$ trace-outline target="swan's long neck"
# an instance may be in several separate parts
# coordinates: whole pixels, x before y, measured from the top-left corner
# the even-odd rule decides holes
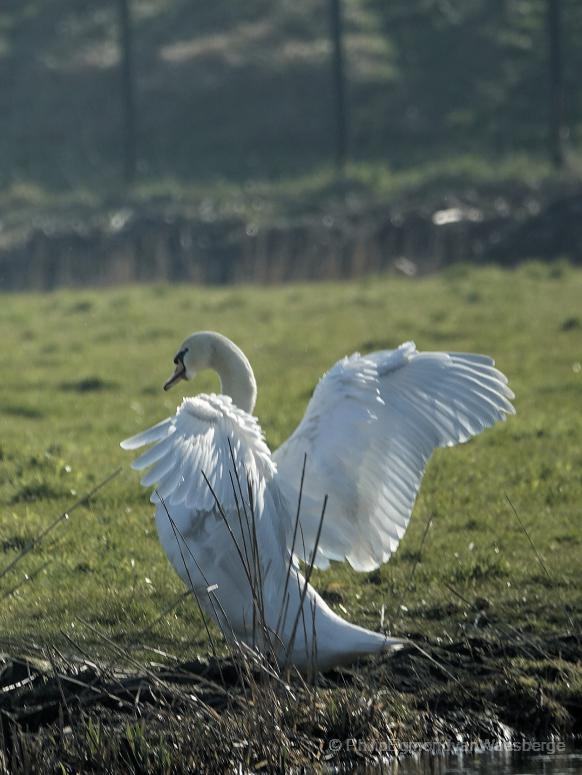
[[[257,387],[253,371],[248,360],[242,351],[230,340],[220,335],[216,335],[212,349],[212,354],[209,367],[218,373],[221,384],[221,391],[226,395],[230,396],[234,404],[239,408],[249,413],[253,411],[257,395]]]

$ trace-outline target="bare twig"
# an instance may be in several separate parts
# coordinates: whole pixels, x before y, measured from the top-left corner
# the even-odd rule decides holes
[[[517,510],[507,494],[504,495],[513,512],[516,519],[520,527],[526,536],[541,567],[548,579],[551,580],[551,577],[544,562],[533,541],[528,531],[519,516]]]
[[[324,498],[322,509],[313,549],[309,563],[306,568],[303,588],[299,603],[299,608],[297,612],[287,650],[285,657],[285,662],[288,661],[293,648],[298,624],[300,618],[303,614],[303,607],[310,579],[312,574],[322,529],[323,523],[328,501],[327,493]]]
[[[216,658],[216,648],[208,626],[204,612],[196,591],[188,566],[186,562],[178,536],[179,534],[185,547],[189,552],[192,557],[208,588],[208,582],[195,558],[177,527],[169,512],[164,500],[161,496],[157,489],[155,492],[159,499],[170,522],[174,535],[189,582],[191,591],[196,601],[200,614],[202,618],[209,642],[211,646],[214,655]]]
[[[279,633],[280,625],[285,621],[286,613],[286,605],[288,590],[289,580],[294,558],[296,542],[300,519],[300,515],[303,493],[305,475],[307,459],[307,455],[305,452],[303,463],[299,489],[297,509],[295,519],[291,546],[289,552],[289,558],[281,604],[276,627],[276,632]]]
[[[180,606],[183,600],[190,596],[191,592],[187,589],[178,595],[170,605],[166,607],[152,623],[142,630],[132,635],[133,640],[140,638],[142,638],[151,633],[155,626],[161,621],[170,613]],[[140,648],[139,644],[136,644],[135,648]]]
[[[17,564],[43,541],[46,536],[62,522],[67,520],[73,512],[88,501],[93,496],[110,482],[121,472],[121,468],[119,468],[103,480],[90,491],[77,500],[68,510],[62,513],[55,519],[35,538],[0,572],[0,579],[12,570]]]
[[[441,580],[442,585],[455,595],[457,597],[464,602],[467,606],[471,607],[472,605],[470,601],[466,598],[451,585],[445,581]]]
[[[53,561],[49,559],[44,563],[39,566],[33,573],[29,574],[25,574],[23,579],[7,591],[0,599],[2,601],[7,599],[22,587],[32,581]]]
[[[512,510],[515,517],[520,527],[525,534],[541,567],[549,581],[553,581],[553,580],[545,564],[543,559],[525,526],[520,518],[516,509],[506,492],[505,497]],[[565,612],[569,623],[572,628],[573,632],[577,632],[572,618],[569,613]]]
[[[397,614],[404,599],[410,590],[418,564],[421,562],[423,548],[430,528],[433,520],[433,515],[429,514],[423,533],[416,558],[414,563],[406,586],[397,601],[395,611],[395,615]]]
[[[89,629],[121,656],[140,670],[144,671],[149,678],[165,690],[169,689],[166,683],[158,676],[144,665],[131,656],[131,654],[114,642],[89,622],[80,617],[77,617],[80,622]],[[220,718],[216,711],[194,694],[179,694],[180,697],[196,707],[205,712],[216,721],[220,721]]]

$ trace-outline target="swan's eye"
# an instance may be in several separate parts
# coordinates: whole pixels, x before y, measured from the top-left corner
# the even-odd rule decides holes
[[[187,348],[177,353],[177,354],[172,362],[176,365],[180,364],[184,366],[183,361],[184,357],[188,350],[187,349]]]

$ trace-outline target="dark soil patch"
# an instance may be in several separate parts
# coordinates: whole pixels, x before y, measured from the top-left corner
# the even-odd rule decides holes
[[[10,499],[10,503],[33,502],[44,500],[50,500],[60,498],[67,494],[66,492],[56,489],[45,482],[30,482],[22,485]]]
[[[10,405],[4,404],[0,406],[0,413],[17,417],[21,417],[27,419],[39,419],[44,417],[44,413],[40,410],[36,408],[23,405]]]
[[[274,676],[246,661],[223,658],[202,659],[169,667],[139,662],[118,648],[119,667],[66,656],[52,649],[39,650],[35,656],[0,658],[0,706],[5,758],[17,773],[31,767],[33,771],[181,772],[235,769],[279,771],[286,768],[347,766],[375,762],[414,741],[494,741],[507,738],[563,736],[582,733],[582,650],[578,637],[566,634],[541,637],[485,638],[473,637],[443,646],[419,638],[394,655],[318,676],[314,685],[295,675]],[[333,747],[335,742],[354,739],[366,745]]]
[[[99,377],[88,377],[75,381],[62,383],[60,387],[63,391],[83,393],[90,392],[96,392],[113,389],[117,386],[114,382],[103,379]]]

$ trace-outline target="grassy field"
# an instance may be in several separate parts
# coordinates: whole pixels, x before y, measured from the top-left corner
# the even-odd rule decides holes
[[[166,395],[160,387],[172,369],[173,351],[187,333],[201,328],[216,329],[233,338],[248,354],[260,385],[257,412],[271,447],[276,448],[298,423],[318,376],[344,353],[393,347],[410,338],[422,349],[484,352],[493,355],[516,393],[517,416],[465,446],[438,452],[430,463],[407,535],[393,559],[379,571],[361,575],[340,566],[316,575],[315,585],[341,614],[377,630],[382,609],[390,632],[444,646],[475,635],[509,645],[518,637],[549,638],[580,633],[582,622],[582,445],[582,271],[563,265],[528,264],[513,272],[462,267],[420,281],[385,276],[348,284],[227,289],[158,286],[1,297],[0,336],[3,346],[3,387],[0,397],[0,571],[59,513],[120,465],[123,472],[88,505],[79,509],[0,581],[0,649],[22,652],[48,643],[70,652],[69,636],[88,653],[97,655],[104,645],[98,631],[124,647],[156,648],[185,659],[209,651],[194,604],[188,599],[158,622],[158,617],[183,590],[158,544],[150,503],[118,442],[172,413],[183,392],[217,388],[210,374]],[[549,695],[557,681],[579,704],[582,693],[581,667],[551,676],[538,656],[525,666],[524,685],[533,691],[544,682]]]

